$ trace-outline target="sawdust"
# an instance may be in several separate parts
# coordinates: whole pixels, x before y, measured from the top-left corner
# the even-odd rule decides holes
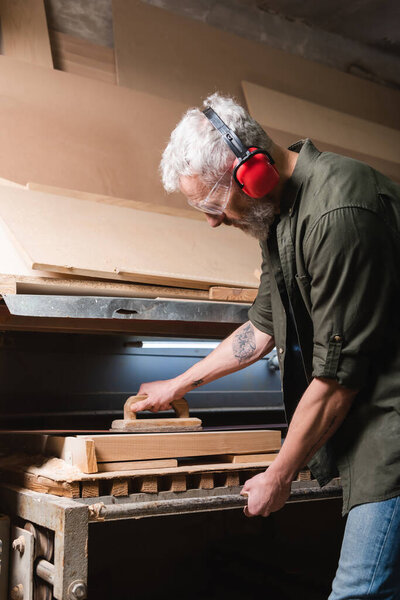
[[[9,470],[25,471],[36,475],[55,479],[73,480],[82,475],[82,472],[75,466],[70,465],[61,459],[53,457],[44,457],[39,455],[15,454],[8,456],[4,456],[0,458],[0,469]]]

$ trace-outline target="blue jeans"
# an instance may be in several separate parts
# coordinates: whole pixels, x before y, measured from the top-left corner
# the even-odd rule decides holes
[[[329,600],[357,600],[361,599],[380,600],[400,600],[400,496],[388,500],[355,506],[349,513],[342,545],[339,563]]]

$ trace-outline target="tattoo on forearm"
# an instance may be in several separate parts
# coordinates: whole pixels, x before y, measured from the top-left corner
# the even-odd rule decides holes
[[[327,428],[320,437],[315,443],[310,450],[310,451],[307,457],[307,463],[309,459],[310,460],[314,453],[315,452],[322,441],[328,434],[334,425],[338,417],[334,416],[331,421]]]
[[[252,357],[256,349],[256,344],[254,330],[252,325],[249,323],[238,331],[236,335],[234,336],[232,345],[234,356],[238,359],[239,363],[246,361]]]
[[[199,386],[204,383],[204,380],[202,379],[200,379],[195,381],[191,383],[192,387],[195,387]]]

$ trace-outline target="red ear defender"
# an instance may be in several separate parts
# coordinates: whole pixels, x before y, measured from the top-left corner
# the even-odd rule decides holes
[[[205,116],[222,137],[226,144],[237,158],[235,160],[233,164],[233,177],[238,185],[241,187],[245,194],[254,199],[262,198],[272,191],[279,181],[279,175],[278,171],[274,165],[274,161],[267,151],[256,147],[250,147],[245,146],[235,132],[227,126],[211,107],[207,107],[203,112]]]
[[[251,147],[247,156],[243,158],[237,158],[234,163],[233,170],[233,176],[237,183],[248,196],[255,199],[261,198],[270,193],[277,184],[279,180],[279,174],[273,163],[272,159],[266,152],[255,147]]]

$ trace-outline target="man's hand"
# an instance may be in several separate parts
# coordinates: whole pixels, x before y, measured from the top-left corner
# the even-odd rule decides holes
[[[168,410],[171,406],[171,402],[182,397],[182,396],[177,389],[174,379],[156,381],[142,384],[138,392],[138,395],[146,394],[148,398],[132,403],[131,408],[132,412],[137,412],[145,410],[149,410],[152,412],[157,412],[161,410]]]
[[[242,488],[241,495],[248,496],[248,501],[247,505],[244,509],[244,514],[249,517],[258,516],[262,516],[267,517],[273,512],[277,511],[282,508],[288,499],[290,494],[291,487],[290,483],[283,481],[270,466],[264,473],[259,474],[248,480]]]

